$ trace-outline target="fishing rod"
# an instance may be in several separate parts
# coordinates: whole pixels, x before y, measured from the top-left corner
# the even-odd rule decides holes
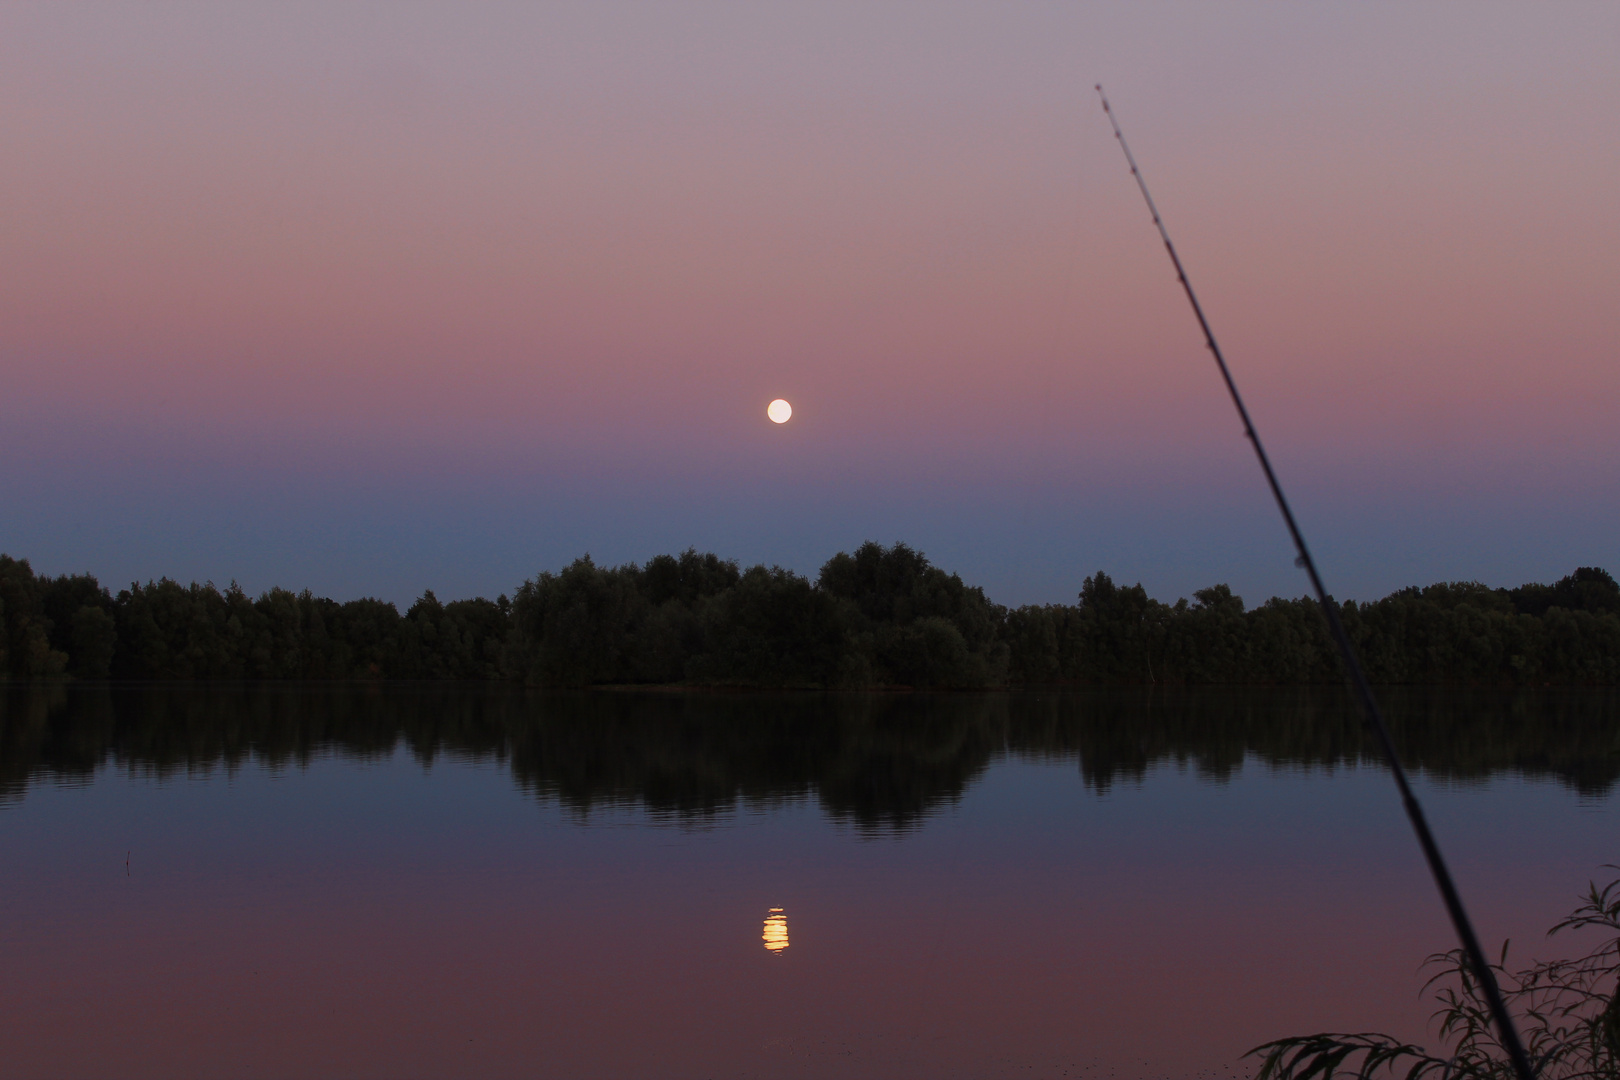
[[[1101,85],[1095,86],[1103,108],[1157,228],[1173,266],[1211,352],[1297,551],[1296,565],[1306,571],[1333,640],[1369,727],[1374,731],[1456,933],[1483,992],[1493,1020],[1519,1080],[1535,1080],[1535,1072],[1501,994],[1500,989],[1433,834],[1411,786],[1372,690],[1317,568],[1211,328]]]

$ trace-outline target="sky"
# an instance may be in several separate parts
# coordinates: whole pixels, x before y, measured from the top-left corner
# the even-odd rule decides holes
[[[822,3],[430,4],[13,4],[0,8],[0,546],[47,573],[92,572],[112,588],[158,576],[391,599],[494,595],[585,553],[612,565],[691,547],[808,573],[866,539],[909,543],[1004,604],[1068,602],[1098,569],[1168,600],[1225,581],[1251,603],[1307,589],[1260,474],[1091,87],[1104,83],[1334,593],[1359,599],[1444,579],[1514,585],[1620,560],[1620,6],[1601,4]],[[777,396],[795,409],[780,428],[764,412]]]

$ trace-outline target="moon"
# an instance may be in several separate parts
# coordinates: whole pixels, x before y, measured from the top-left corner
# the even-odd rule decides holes
[[[776,399],[769,404],[766,411],[770,420],[778,425],[786,423],[790,419],[793,410],[789,402],[783,399]]]

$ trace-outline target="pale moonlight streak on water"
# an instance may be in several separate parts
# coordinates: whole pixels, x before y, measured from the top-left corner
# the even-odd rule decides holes
[[[773,953],[779,953],[789,947],[788,931],[784,911],[780,908],[771,908],[764,923],[762,937],[764,948]]]

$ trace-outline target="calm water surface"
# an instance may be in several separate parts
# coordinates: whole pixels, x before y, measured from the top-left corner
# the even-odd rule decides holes
[[[0,1039],[7,1077],[1119,1077],[1248,1075],[1242,1052],[1265,1039],[1325,1028],[1430,1038],[1419,963],[1451,939],[1387,777],[1335,693],[1021,693],[983,696],[531,695],[502,689],[276,687],[0,689]],[[1603,863],[1620,861],[1614,783],[1620,775],[1620,704],[1612,693],[1468,694],[1425,692],[1391,699],[1405,753],[1487,943],[1512,937],[1516,956],[1549,955],[1543,934]]]

